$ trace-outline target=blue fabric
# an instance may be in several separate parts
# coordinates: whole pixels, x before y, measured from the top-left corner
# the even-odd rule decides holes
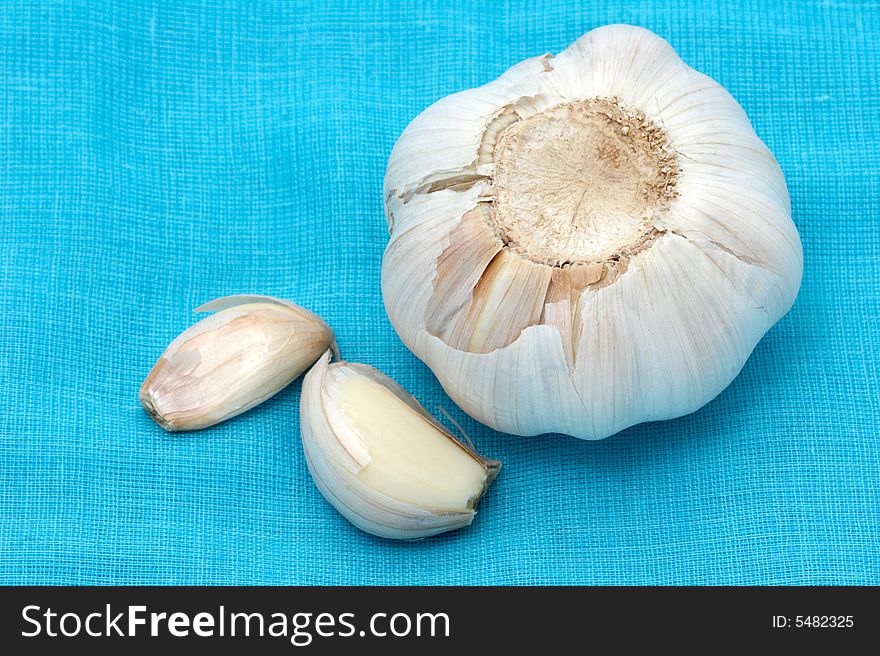
[[[400,3],[209,0],[189,2],[4,2],[0,8],[0,421],[0,582],[22,584],[551,584],[880,584],[880,83],[880,9],[876,3],[675,1]],[[597,444],[559,437],[517,438],[483,428],[452,405],[432,375],[400,342],[385,316],[379,289],[380,261],[387,236],[381,194],[385,162],[397,136],[418,112],[443,95],[489,81],[520,59],[562,48],[594,26],[612,22],[642,24],[669,40],[687,62],[723,83],[739,100],[786,173],[805,252],[805,278],[796,306],[762,341],[736,381],[711,404],[689,417],[636,427]],[[445,406],[484,452],[504,461],[504,469],[469,529],[420,543],[391,543],[360,533],[338,515],[312,485],[299,444],[299,383],[250,413],[198,435],[166,435],[139,409],[138,385],[168,342],[196,319],[190,309],[214,297],[239,292],[267,293],[291,299],[321,314],[335,328],[345,358],[378,366],[430,407]]]

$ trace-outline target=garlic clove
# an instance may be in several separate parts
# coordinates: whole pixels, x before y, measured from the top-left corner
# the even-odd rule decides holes
[[[431,368],[449,395],[471,416],[499,430],[524,435],[557,432],[597,440],[637,423],[688,414],[711,400],[734,379],[758,341],[791,307],[800,285],[804,259],[782,171],[732,96],[713,80],[687,66],[666,42],[645,29],[614,24],[591,31],[561,53],[527,59],[484,86],[454,94],[430,106],[405,129],[390,155],[383,188],[390,235],[382,265],[382,290],[388,316],[404,343]]]
[[[409,395],[393,381],[374,368],[360,364],[344,362],[331,363],[329,350],[315,364],[304,379],[301,400],[301,422],[302,442],[307,465],[320,492],[339,512],[360,529],[380,537],[411,540],[427,537],[469,525],[474,518],[476,505],[498,472],[501,463],[483,458],[454,438]]]
[[[332,330],[316,315],[290,302],[266,296],[242,295],[220,298],[200,306],[197,311],[217,311],[183,332],[167,347],[141,386],[139,399],[146,412],[164,429],[170,431],[197,430],[211,426],[244,412],[273,396],[296,378],[328,348],[337,350]]]

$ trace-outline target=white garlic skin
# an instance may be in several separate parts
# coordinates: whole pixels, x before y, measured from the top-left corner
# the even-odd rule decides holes
[[[319,491],[330,504],[356,527],[370,534],[389,539],[417,540],[471,525],[476,513],[475,506],[499,471],[500,463],[480,456],[455,440],[407,393],[392,380],[377,370],[362,364],[343,362],[330,363],[330,354],[328,350],[305,375],[302,388],[300,414],[302,446],[309,471]],[[439,510],[397,500],[371,486],[358,476],[369,464],[372,456],[364,440],[346,419],[343,411],[335,405],[328,375],[329,367],[345,367],[351,375],[364,376],[384,386],[427,422],[444,433],[484,469],[485,475],[482,489],[476,494],[467,508]]]
[[[273,396],[305,371],[328,348],[336,349],[334,334],[327,324],[311,312],[288,301],[266,296],[238,295],[216,299],[197,308],[196,312],[216,312],[184,331],[166,348],[142,385],[138,396],[144,408],[161,427],[169,431],[185,431],[203,429],[245,412]]]
[[[561,433],[584,439],[602,439],[637,423],[678,417],[695,411],[719,394],[737,375],[760,338],[790,309],[801,283],[803,256],[784,178],[776,160],[755,133],[742,108],[722,86],[684,64],[667,42],[645,29],[614,24],[591,31],[561,53],[524,60],[487,85],[444,97],[415,118],[402,134],[389,158],[384,187],[385,209],[391,235],[382,264],[382,290],[389,319],[405,344],[432,369],[447,393],[472,417],[498,430],[519,435]],[[593,99],[614,99],[664,130],[678,169],[676,196],[652,223],[658,236],[649,247],[634,254],[611,284],[589,286],[574,303],[550,305],[509,343],[478,353],[439,337],[436,325],[429,327],[429,314],[437,315],[438,260],[445,255],[465,214],[494,200],[492,146],[510,123],[563,105]],[[469,301],[480,272],[463,270],[457,281],[465,287],[449,306],[450,316]]]

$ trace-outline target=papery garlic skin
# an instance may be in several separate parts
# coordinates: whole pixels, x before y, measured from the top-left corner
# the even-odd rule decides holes
[[[362,364],[343,362],[331,363],[328,351],[305,376],[302,389],[300,418],[303,450],[309,470],[320,492],[340,513],[361,530],[380,537],[405,540],[421,539],[469,525],[475,516],[475,506],[497,474],[501,464],[482,457],[456,440],[396,383],[373,368]],[[344,387],[354,383],[374,387],[373,391],[354,390],[348,393],[371,394],[362,401],[375,405],[372,421],[359,422],[349,408],[354,402],[352,397],[346,397]],[[398,431],[405,442],[383,444],[383,433]],[[419,435],[422,431],[436,435]]]
[[[430,367],[452,399],[473,417],[501,431],[523,435],[555,432],[596,440],[641,422],[679,417],[699,409],[733,381],[762,335],[790,309],[801,283],[803,256],[782,171],[734,99],[716,82],[687,66],[664,40],[641,28],[615,24],[591,31],[557,56],[547,55],[523,61],[489,84],[443,98],[414,119],[394,146],[385,175],[385,208],[391,236],[383,261],[382,288],[388,317],[406,345]]]
[[[305,371],[328,348],[336,349],[334,334],[324,321],[309,311],[287,301],[266,296],[239,295],[220,298],[198,307],[195,312],[216,312],[184,331],[167,347],[143,383],[138,395],[143,407],[162,428],[169,431],[197,430],[211,426],[251,409],[277,393]]]

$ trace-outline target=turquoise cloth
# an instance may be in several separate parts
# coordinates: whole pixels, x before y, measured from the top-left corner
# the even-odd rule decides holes
[[[19,584],[880,584],[880,36],[880,10],[876,2],[708,1],[395,3],[210,0],[191,2],[53,2],[4,2],[0,8],[0,440],[0,582]],[[559,51],[592,27],[617,21],[643,25],[666,37],[688,63],[720,81],[741,103],[786,174],[805,253],[804,285],[793,309],[760,343],[736,381],[706,408],[675,421],[642,425],[595,444],[557,436],[522,438],[494,433],[456,409],[425,366],[404,348],[386,318],[379,289],[380,262],[387,238],[381,192],[385,163],[396,138],[415,114],[443,95],[487,82],[524,57]],[[323,500],[308,475],[299,441],[299,382],[252,412],[199,434],[166,435],[141,410],[136,397],[140,383],[170,339],[196,320],[190,309],[217,296],[247,291],[292,299],[322,315],[335,329],[345,358],[378,366],[432,410],[441,405],[463,424],[481,451],[505,464],[471,528],[420,543],[391,543],[360,533]]]

